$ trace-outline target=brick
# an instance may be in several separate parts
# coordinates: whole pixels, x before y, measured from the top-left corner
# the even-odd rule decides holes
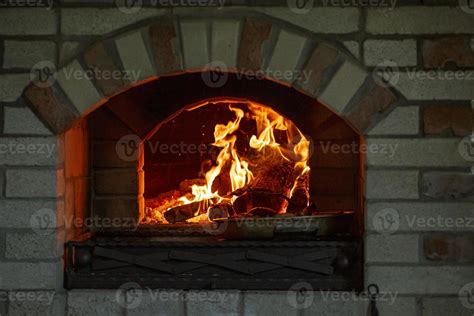
[[[118,290],[70,290],[67,294],[68,311],[67,315],[83,316],[90,315],[110,315],[125,316],[125,310],[122,306],[123,302],[123,292],[118,292]]]
[[[460,136],[466,136],[471,134],[473,129],[473,121],[471,117],[473,112],[470,106],[430,106],[425,108],[423,113],[424,131],[426,135],[440,135],[447,136],[451,135]]]
[[[425,172],[422,177],[422,194],[425,196],[433,199],[456,200],[467,198],[474,198],[474,174],[469,173],[451,172]]]
[[[113,8],[105,8],[101,9],[97,8],[61,8],[61,33],[64,35],[103,35],[145,19],[153,17],[160,17],[170,12],[169,10],[152,8],[143,9],[133,14],[125,14],[115,7]]]
[[[99,170],[94,171],[94,192],[99,195],[132,195],[143,194],[144,180],[144,176],[143,172],[137,172],[135,167],[132,169],[121,169]]]
[[[325,104],[334,110],[338,113],[342,113],[349,102],[362,85],[364,82],[367,76],[366,72],[358,66],[348,61],[346,61],[337,71],[326,88],[321,94],[319,99]]]
[[[359,48],[360,46],[358,42],[354,41],[344,41],[343,43],[344,45],[355,58],[358,59],[360,58],[360,53]]]
[[[288,7],[257,7],[256,10],[263,13],[301,27],[316,33],[346,34],[358,31],[359,25],[359,12],[357,8],[345,8],[323,7],[314,8],[305,14],[298,14],[288,9]],[[339,22],[344,20],[344,23]]]
[[[179,41],[173,22],[160,22],[151,26],[149,30],[150,39],[153,50],[155,65],[156,65],[158,74],[173,72],[182,69],[180,50],[177,48]]]
[[[401,315],[406,316],[418,316],[418,305],[416,297],[404,297],[400,296],[396,293],[390,292],[385,295],[385,299],[377,301],[377,308],[379,311],[380,315],[389,316],[397,316]],[[366,310],[368,307],[369,301],[366,299]],[[396,298],[393,297],[397,294]]]
[[[309,300],[313,300],[309,307],[301,310],[302,315],[306,316],[315,315],[324,315],[353,316],[353,315],[360,316],[366,315],[366,311],[364,307],[364,301],[360,299],[355,292],[324,291],[323,291],[308,292],[309,297],[307,299],[309,304]]]
[[[60,51],[59,62],[60,63],[58,64],[63,65],[71,61],[79,54],[81,46],[81,42],[70,41],[66,41],[61,44]]]
[[[30,219],[35,215],[42,209],[52,210],[50,211],[53,215],[56,211],[56,201],[22,200],[0,200],[0,209],[3,210],[0,214],[0,227],[5,228],[31,228]]]
[[[365,261],[368,263],[415,263],[419,261],[419,239],[418,235],[374,234],[366,235],[365,244],[366,257]],[[399,246],[403,244],[403,248]]]
[[[388,291],[392,293],[396,292],[400,295],[407,294],[435,295],[448,294],[458,294],[459,289],[466,283],[466,280],[471,280],[474,276],[474,272],[471,267],[425,266],[413,266],[409,267],[397,266],[371,266],[367,268],[366,284],[374,283],[378,285],[381,292]]]
[[[458,235],[450,234],[431,234],[423,236],[423,252],[424,256],[428,261],[432,261],[446,263],[474,263],[474,234],[462,234]]]
[[[101,100],[102,96],[88,77],[85,71],[78,61],[75,60],[60,70],[58,72],[57,79],[59,84],[69,99],[74,105],[75,109],[81,114],[88,111],[93,105]]]
[[[0,74],[0,102],[11,102],[15,101],[19,98],[23,91],[30,81],[30,74]]]
[[[0,22],[0,35],[53,35],[57,33],[56,20],[57,22],[56,13],[54,10],[47,10],[44,8],[10,8],[6,9],[2,9],[2,12]]]
[[[155,75],[155,71],[151,57],[144,41],[142,31],[131,33],[114,40],[124,69],[130,73],[130,82],[133,83],[151,76]]]
[[[444,315],[469,316],[472,316],[472,309],[468,309],[462,305],[460,299],[457,297],[423,297],[421,303],[421,316]]]
[[[368,170],[366,174],[366,197],[369,199],[419,199],[418,186],[418,171],[398,171],[376,170]]]
[[[198,316],[203,316],[210,315],[208,316],[227,315],[239,315],[239,308],[241,297],[241,293],[237,291],[188,291],[185,295],[187,313]]]
[[[290,305],[288,301],[288,297],[286,292],[270,292],[260,291],[262,292],[247,291],[244,295],[244,304],[243,302],[244,309],[243,314],[246,315],[290,315],[298,316],[298,309]]]
[[[291,83],[297,77],[295,72],[299,66],[299,62],[307,41],[307,37],[281,30],[269,61],[268,67],[269,75],[280,81],[286,81]],[[285,76],[281,77],[280,73],[287,73],[289,70],[292,75],[290,79]]]
[[[88,49],[84,54],[84,59],[89,68],[99,71],[104,74],[111,73],[121,73],[121,71],[111,57],[107,51],[105,46],[101,43],[98,43]],[[99,87],[104,95],[110,95],[116,93],[120,88],[124,87],[124,80],[123,75],[119,77],[111,76],[109,77],[104,76],[100,76],[94,79]]]
[[[23,233],[10,233],[6,232],[6,243],[5,257],[11,259],[47,259],[61,257],[63,245],[58,245],[56,238],[56,234],[53,233],[49,234]]]
[[[51,133],[44,125],[29,108],[25,107],[12,107],[4,106],[4,134],[18,134],[41,135],[51,135]]]
[[[6,188],[6,197],[49,197],[53,198],[56,197],[56,174],[55,170],[16,169],[6,170],[6,179],[7,183]]]
[[[455,33],[474,33],[474,25],[472,22],[472,16],[464,12],[458,7],[445,7],[439,6],[435,7],[419,6],[406,6],[404,7],[398,7],[394,10],[378,9],[373,9],[367,10],[367,19],[366,30],[372,34],[432,34]]]
[[[64,315],[66,307],[65,295],[54,291],[17,291],[9,293],[9,316],[35,315]]]
[[[59,262],[41,262],[35,263],[13,262],[0,262],[0,274],[2,277],[0,280],[0,289],[13,289],[17,290],[28,289],[35,289],[39,290],[46,289],[55,289],[61,283],[62,273],[62,268]]]
[[[367,138],[367,146],[373,150],[368,149],[367,156],[367,166],[374,166],[423,167],[466,167],[470,166],[470,162],[464,159],[458,148],[460,141],[459,139],[436,138],[426,139],[422,138],[402,139],[374,138]]]
[[[186,20],[181,22],[181,38],[185,68],[188,69],[202,68],[210,62],[209,42],[210,42],[206,21],[200,20],[190,21]]]
[[[94,168],[113,168],[111,167],[125,168],[129,167],[132,168],[137,166],[137,160],[131,161],[122,159],[121,154],[120,156],[116,149],[117,142],[105,142],[103,143],[97,143],[93,144],[93,148],[92,159]]]
[[[162,290],[155,290],[151,292],[147,290],[139,291],[134,290],[132,293],[128,292],[124,295],[128,296],[127,302],[131,302],[127,311],[127,316],[156,315],[185,315],[185,310],[182,291]],[[138,301],[134,301],[138,298]]]
[[[57,141],[55,137],[2,137],[0,140],[0,164],[14,166],[18,165],[39,166],[52,166],[59,162],[57,156],[58,151],[57,146]]]
[[[383,87],[377,85],[364,96],[358,104],[353,107],[351,107],[345,115],[352,125],[364,134],[369,127],[376,123],[379,117],[386,111],[393,107],[394,103],[397,101],[397,97],[389,90]]]
[[[368,135],[417,135],[419,132],[419,106],[405,106],[403,107],[397,107],[385,118],[381,121],[377,123],[373,129],[371,129]]]
[[[376,231],[374,228],[374,223],[380,211],[387,209],[393,209],[399,214],[399,220],[397,232],[449,232],[447,231],[460,232],[473,231],[472,225],[470,225],[470,218],[474,217],[474,203],[441,203],[413,202],[409,203],[405,202],[379,203],[369,202],[367,206],[366,227],[367,231]]]
[[[73,124],[73,123],[79,116],[73,106],[59,90],[58,86],[55,85],[51,87],[40,88],[39,86],[31,85],[25,90],[25,95],[34,110],[39,114],[42,119],[51,129],[54,133],[58,134],[64,131]]]
[[[471,45],[471,38],[466,36],[462,37],[452,37],[423,41],[423,58],[425,67],[438,69],[452,65],[455,65],[459,67],[474,67],[474,52]]]
[[[43,61],[50,61],[55,63],[56,59],[55,55],[56,51],[56,45],[54,42],[42,41],[18,41],[8,40],[4,42],[4,58],[3,67],[7,69],[14,68],[31,68],[37,63]]]
[[[110,224],[103,221],[103,226],[93,227],[94,229],[105,230],[112,228],[121,228],[125,227],[128,228],[139,221],[141,213],[143,210],[143,199],[137,199],[137,196],[107,196],[105,197],[95,197],[92,202],[92,218],[98,217],[102,219],[106,218],[115,220]]]
[[[396,63],[399,67],[404,66],[417,66],[417,48],[415,40],[402,40],[398,41],[394,40],[366,40],[364,43],[364,60],[366,65],[371,66],[376,66],[381,63],[389,61]]]
[[[247,19],[243,26],[239,51],[238,63],[239,69],[250,70],[260,70],[261,68],[264,57],[264,44],[269,40],[272,29],[272,24],[267,21],[255,20]]]
[[[307,62],[303,72],[310,74],[307,80],[300,78],[298,81],[298,85],[302,87],[306,91],[315,96],[319,94],[323,85],[329,80],[328,76],[329,72],[334,71],[339,51],[334,47],[321,42],[315,49]]]
[[[398,80],[394,84],[397,89],[408,99],[413,100],[467,100],[474,99],[474,91],[472,83],[472,78],[474,78],[474,71],[465,71],[461,70],[451,71],[421,71],[405,73],[401,72]]]
[[[212,22],[212,38],[211,61],[222,61],[229,68],[237,68],[238,49],[240,40],[240,29],[242,24],[239,20],[221,21],[217,20]]]

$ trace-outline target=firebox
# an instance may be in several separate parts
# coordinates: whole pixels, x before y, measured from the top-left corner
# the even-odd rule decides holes
[[[70,187],[66,186],[66,201],[74,210],[71,215],[79,225],[69,232],[66,250],[66,288],[114,288],[128,282],[135,282],[147,287],[193,289],[213,288],[238,289],[285,289],[298,282],[306,282],[314,288],[339,290],[358,289],[362,288],[363,176],[364,157],[356,151],[343,149],[363,145],[364,139],[347,122],[315,99],[293,88],[278,82],[226,73],[226,84],[218,87],[207,84],[205,71],[162,77],[131,88],[113,97],[68,130],[62,138],[66,151],[66,170],[75,175]]]

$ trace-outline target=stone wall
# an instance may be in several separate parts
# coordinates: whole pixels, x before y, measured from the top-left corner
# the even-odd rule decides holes
[[[168,315],[261,315],[281,313],[300,315],[364,315],[367,304],[367,296],[348,293],[308,292],[305,302],[308,308],[295,308],[294,292],[170,292],[126,292],[122,290],[63,290],[61,261],[64,230],[70,224],[63,214],[69,200],[61,198],[68,181],[64,181],[64,149],[55,133],[65,129],[78,111],[66,105],[60,120],[51,109],[51,93],[35,94],[42,107],[31,105],[31,95],[23,95],[23,91],[30,82],[30,73],[39,62],[51,62],[58,68],[67,64],[94,42],[139,29],[155,20],[173,15],[187,21],[197,14],[217,17],[246,15],[269,18],[281,26],[298,29],[300,33],[344,47],[370,74],[375,73],[373,80],[380,88],[392,84],[407,101],[378,118],[379,123],[366,133],[369,147],[366,164],[366,255],[365,284],[376,283],[384,294],[378,303],[381,315],[472,315],[474,308],[465,297],[474,287],[473,250],[474,210],[473,157],[461,141],[466,140],[473,127],[472,110],[470,100],[474,99],[474,55],[473,51],[474,11],[461,1],[461,5],[440,1],[424,8],[409,0],[399,4],[392,10],[381,7],[342,7],[340,2],[303,9],[289,8],[285,2],[279,6],[265,6],[239,7],[245,1],[234,1],[235,6],[197,8],[117,8],[112,0],[98,6],[92,2],[63,1],[51,10],[44,7],[0,7],[0,240],[0,315],[33,315],[123,315],[161,313]],[[357,100],[357,93],[337,95],[339,91],[326,88],[315,92],[323,101],[332,100],[337,104]],[[208,53],[184,48],[184,57],[190,68]],[[76,99],[89,105],[96,101],[93,95],[73,95]],[[183,34],[200,26],[191,23],[180,28]],[[343,68],[337,68],[341,84],[348,81]],[[123,37],[121,44],[134,45],[133,38]],[[146,70],[148,66],[135,60],[133,67]],[[53,100],[65,103],[65,95]],[[277,57],[273,65],[281,65]],[[299,45],[293,38],[290,45]],[[202,37],[194,40],[199,45]]]

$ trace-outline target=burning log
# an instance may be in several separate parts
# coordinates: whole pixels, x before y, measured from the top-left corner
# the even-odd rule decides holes
[[[309,183],[310,181],[310,173],[309,168],[307,172],[306,170],[302,175],[299,176],[297,180],[294,188],[292,194],[287,210],[288,212],[297,214],[301,212],[307,208],[310,203]]]
[[[228,218],[233,215],[234,215],[234,209],[232,204],[227,202],[222,202],[224,203],[220,203],[213,206],[208,210],[208,214],[209,220],[213,221],[217,219]]]
[[[164,213],[164,216],[167,221],[172,224],[179,222],[183,222],[194,217],[205,213],[212,202],[211,200],[204,200],[200,201],[174,207],[168,210]]]

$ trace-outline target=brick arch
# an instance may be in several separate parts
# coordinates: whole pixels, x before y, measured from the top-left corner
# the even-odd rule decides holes
[[[317,99],[331,110],[344,118],[361,134],[365,134],[402,100],[393,89],[377,85],[371,76],[341,45],[322,41],[306,31],[267,17],[243,16],[233,17],[163,19],[146,26],[94,43],[68,64],[57,71],[56,81],[50,86],[42,87],[31,84],[24,90],[24,96],[52,131],[57,134],[66,130],[78,119],[88,114],[114,96],[128,89],[163,76],[170,76],[186,72],[202,71],[217,61],[219,65],[225,64],[226,71],[259,74],[296,89]],[[85,69],[96,69],[102,75],[91,78],[84,77]]]

